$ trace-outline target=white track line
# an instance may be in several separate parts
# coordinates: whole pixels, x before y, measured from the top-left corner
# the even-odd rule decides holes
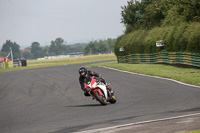
[[[109,69],[118,71],[127,73],[137,75],[143,76],[156,78],[161,79],[169,80],[180,84],[193,87],[200,88],[200,86],[188,84],[186,83],[184,83],[180,81],[168,78],[159,77],[155,76],[148,75],[136,73],[131,72],[117,69],[103,66],[101,66],[101,67]]]
[[[114,129],[119,128],[130,126],[138,125],[141,124],[145,124],[155,122],[163,121],[167,120],[171,120],[181,118],[187,117],[200,115],[200,113],[195,113],[197,114],[192,114],[179,116],[166,118],[153,120],[145,121],[140,122],[132,123],[121,125],[110,127],[96,129],[83,131],[77,132],[74,133],[94,133],[101,132],[105,131],[103,132]]]

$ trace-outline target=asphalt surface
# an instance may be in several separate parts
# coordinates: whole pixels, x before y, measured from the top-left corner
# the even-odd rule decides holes
[[[197,115],[184,117],[178,118],[169,119],[165,120],[161,120],[152,122],[149,122],[141,124],[134,123],[133,125],[126,126],[120,126],[113,128],[111,127],[107,129],[101,130],[103,129],[99,129],[93,130],[91,132],[94,133],[183,133],[191,131],[196,131],[195,133],[197,133],[197,131],[196,130],[198,130],[198,132],[199,133],[200,125],[200,114]],[[91,133],[88,130],[87,133]]]
[[[71,65],[51,67],[28,69],[4,72],[0,72],[0,133],[60,133],[77,132],[121,125],[131,123],[184,115],[198,113],[200,112],[200,88],[183,85],[172,81],[138,75],[126,73],[99,67],[89,68],[90,69],[101,74],[106,80],[106,81],[111,83],[111,86],[116,93],[117,103],[112,105],[102,106],[91,98],[84,96],[78,81],[78,69],[85,64],[74,64],[76,65]]]

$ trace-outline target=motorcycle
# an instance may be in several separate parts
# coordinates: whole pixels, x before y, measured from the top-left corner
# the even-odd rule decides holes
[[[103,105],[107,105],[108,101],[109,102],[112,104],[116,103],[116,97],[114,96],[114,92],[112,92],[106,88],[111,86],[107,85],[109,86],[107,86],[102,82],[98,80],[98,79],[93,76],[91,77],[86,78],[85,90],[86,89],[90,88],[90,91],[88,92],[93,98],[94,99],[95,99],[101,103]]]

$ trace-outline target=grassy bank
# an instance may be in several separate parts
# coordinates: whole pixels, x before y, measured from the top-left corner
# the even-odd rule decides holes
[[[136,73],[140,73],[155,76],[164,77],[173,79],[181,81],[187,83],[195,85],[200,85],[200,69],[185,68],[181,68],[167,65],[155,64],[127,64],[114,62],[111,62],[107,63],[101,63],[88,65],[91,66],[95,67],[98,66],[105,66],[114,68],[118,69],[132,72]]]

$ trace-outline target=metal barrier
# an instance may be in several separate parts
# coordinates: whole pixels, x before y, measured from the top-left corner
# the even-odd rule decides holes
[[[174,52],[161,52],[159,53],[141,54],[134,54],[123,56],[118,56],[118,62],[121,63],[139,64],[152,64],[159,63],[176,64],[181,64],[193,66],[198,67],[200,67],[200,54],[198,53],[192,53]]]

